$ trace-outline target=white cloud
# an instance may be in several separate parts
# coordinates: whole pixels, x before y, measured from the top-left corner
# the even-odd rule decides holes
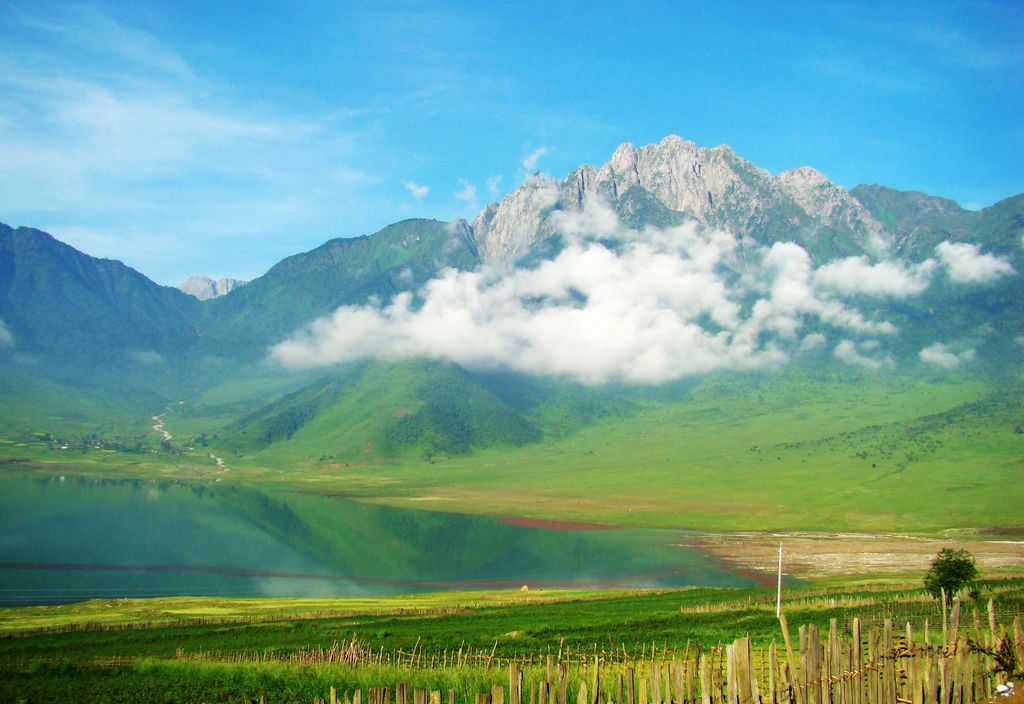
[[[976,356],[976,352],[974,348],[963,348],[958,351],[942,343],[935,343],[922,349],[919,354],[921,360],[928,363],[942,368],[949,369],[955,368],[964,362],[973,360]]]
[[[845,294],[859,294],[877,297],[889,297],[902,299],[919,294],[926,290],[930,284],[932,275],[937,267],[935,260],[929,259],[919,264],[908,267],[899,262],[885,261],[872,264],[865,255],[836,260],[823,265],[815,271],[814,281],[817,286],[830,289]]]
[[[948,268],[949,275],[952,280],[959,283],[985,283],[1016,273],[1010,262],[1004,258],[991,254],[982,254],[978,245],[969,243],[955,243],[944,241],[936,246],[936,253],[941,262]]]
[[[52,36],[65,45],[75,45],[91,53],[110,56],[120,62],[137,65],[157,72],[179,77],[193,78],[194,74],[184,59],[171,48],[152,35],[127,26],[93,8],[76,7],[63,16],[41,16],[19,15],[20,22],[24,26]]]
[[[833,353],[836,358],[845,363],[874,370],[879,370],[885,365],[893,365],[892,357],[874,357],[864,353],[874,352],[878,344],[859,344],[845,338],[839,342],[834,349]]]
[[[14,336],[3,320],[0,320],[0,347],[8,347],[14,345]]]
[[[427,196],[430,190],[429,186],[418,184],[414,182],[408,181],[404,183],[405,187],[410,193],[414,199],[421,200]]]
[[[800,316],[813,315],[830,324],[860,334],[895,334],[896,328],[887,321],[874,321],[868,319],[859,311],[819,293],[812,285],[813,267],[810,255],[802,247],[790,242],[775,242],[764,257],[764,264],[768,271],[774,272],[775,278],[771,285],[771,298],[759,300],[754,306],[753,313],[756,319],[761,320],[766,328],[790,338],[794,337],[801,324]]]
[[[868,252],[878,258],[883,258],[887,256],[891,253],[893,245],[890,235],[882,230],[876,230],[869,234],[865,247]]]
[[[461,188],[455,195],[457,199],[461,200],[470,205],[475,204],[477,199],[477,190],[476,186],[464,178],[460,178],[458,181],[461,186]]]
[[[552,214],[553,224],[560,233],[574,241],[579,241],[588,237],[609,237],[619,233],[621,228],[618,216],[610,206],[596,198],[587,198],[581,210],[559,210]],[[542,180],[531,181],[541,188],[542,207],[548,207],[557,201],[557,192],[547,187],[547,182]]]
[[[545,146],[540,146],[524,158],[521,165],[526,174],[529,175],[533,174],[536,170],[540,159],[546,154],[550,152],[550,148]]]
[[[489,196],[493,199],[496,199],[500,193],[500,186],[502,179],[502,175],[495,175],[487,178],[487,187]]]
[[[755,369],[785,363],[796,350],[825,343],[820,332],[801,338],[800,330],[810,318],[854,334],[888,334],[896,331],[890,323],[876,320],[814,289],[811,259],[807,252],[792,242],[745,250],[746,263],[740,267],[738,240],[732,235],[693,224],[665,229],[649,227],[639,231],[624,228],[607,205],[588,201],[582,211],[561,214],[552,221],[566,239],[562,253],[530,270],[494,265],[475,271],[447,270],[416,292],[400,294],[385,305],[346,306],[304,328],[273,348],[270,355],[285,366],[304,367],[331,365],[368,357],[445,359],[472,368],[502,368],[535,375],[563,377],[594,385],[614,381],[653,384],[720,369]],[[864,353],[872,351],[870,343],[862,343]]]
[[[132,350],[127,353],[128,358],[133,361],[141,364],[150,365],[159,365],[165,363],[165,358],[160,353],[150,350]]]
[[[827,342],[827,337],[820,333],[810,333],[804,337],[800,344],[799,350],[802,352],[809,352],[823,347]]]

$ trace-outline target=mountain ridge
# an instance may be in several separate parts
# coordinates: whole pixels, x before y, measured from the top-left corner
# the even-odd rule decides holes
[[[783,234],[821,258],[862,253],[884,228],[858,200],[811,167],[801,167],[774,175],[737,155],[727,144],[706,149],[672,134],[656,144],[639,147],[623,142],[603,166],[581,165],[560,181],[536,173],[498,203],[487,205],[474,220],[473,229],[485,261],[516,256],[554,232],[546,217],[553,210],[581,210],[587,198],[598,197],[608,201],[622,215],[623,198],[638,186],[679,220],[693,219],[706,226],[727,230],[762,243],[781,240]]]
[[[122,263],[92,258],[36,230],[20,228],[45,243],[50,262],[32,260],[30,249],[13,250],[14,230],[4,225],[0,275],[0,317],[5,335],[22,351],[66,360],[68,350],[101,363],[126,357],[151,364],[171,355],[255,361],[263,359],[272,345],[341,307],[387,302],[400,293],[414,294],[445,270],[468,271],[507,260],[533,266],[555,256],[562,246],[557,218],[582,211],[589,200],[607,201],[626,228],[673,227],[694,219],[704,227],[736,232],[739,249],[795,241],[819,264],[846,256],[919,263],[931,259],[942,242],[973,244],[1008,260],[1018,274],[1024,271],[1024,194],[1012,196],[979,211],[967,211],[948,199],[865,184],[846,191],[809,166],[772,174],[739,156],[727,144],[705,149],[672,134],[656,144],[639,147],[624,142],[601,168],[582,164],[560,181],[537,172],[499,202],[484,207],[472,222],[407,218],[368,236],[332,239],[315,248],[283,259],[258,278],[228,295],[201,301],[169,287],[161,287]],[[972,293],[969,302],[990,317],[1008,307],[1009,319],[997,318],[995,327],[1011,337],[1022,316],[1011,305],[1021,286],[1019,275]],[[941,321],[971,319],[964,292],[952,288],[941,299],[955,314],[936,319],[927,303],[908,302],[899,314],[909,321],[929,321],[945,334],[953,331]],[[47,275],[64,271],[59,283],[48,282]],[[27,278],[17,275],[35,267],[41,273]],[[84,279],[69,272],[91,271]],[[89,309],[65,316],[78,306]]]
[[[158,285],[139,272],[116,260],[95,258],[81,252],[38,229],[0,225],[0,317],[12,330],[18,348],[31,352],[82,356],[91,362],[102,361],[112,348],[117,351],[117,361],[123,362],[129,354],[141,357],[180,353],[196,342],[198,334],[192,322],[198,302],[175,288]]]

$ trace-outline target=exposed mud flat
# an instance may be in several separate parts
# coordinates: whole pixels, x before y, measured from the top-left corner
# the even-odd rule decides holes
[[[975,558],[980,571],[1024,569],[1024,541],[1000,540],[922,538],[910,536],[827,533],[732,533],[704,535],[694,539],[690,544],[703,552],[713,555],[736,569],[775,574],[778,568],[778,548],[781,540],[784,551],[784,574],[800,577],[851,576],[873,574],[924,573],[932,559],[942,548],[967,549]]]

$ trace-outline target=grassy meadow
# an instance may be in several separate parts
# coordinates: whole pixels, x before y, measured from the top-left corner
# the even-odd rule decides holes
[[[325,696],[329,686],[344,690],[405,681],[415,687],[456,691],[460,702],[508,679],[504,664],[513,658],[539,673],[548,654],[572,661],[622,654],[638,658],[654,649],[666,653],[711,649],[746,634],[759,646],[781,638],[772,589],[687,589],[651,592],[502,592],[447,594],[363,600],[227,600],[214,598],[96,601],[58,607],[25,607],[0,611],[0,701],[64,699],[95,701],[249,701],[265,696],[268,701],[306,701]],[[791,625],[814,624],[827,630],[831,618],[844,625],[856,615],[870,628],[891,617],[898,626],[909,620],[919,634],[929,618],[933,636],[941,632],[942,614],[939,603],[922,592],[918,583],[877,581],[787,588],[784,609]],[[982,581],[978,601],[965,601],[961,628],[967,636],[987,625],[985,606],[990,597],[1000,623],[1009,623],[1024,610],[1024,579]],[[329,650],[351,646],[381,655],[380,661],[359,667],[328,663]]]

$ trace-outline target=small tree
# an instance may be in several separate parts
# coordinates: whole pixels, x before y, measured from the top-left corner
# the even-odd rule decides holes
[[[954,594],[972,583],[978,577],[974,557],[967,550],[953,550],[949,548],[943,548],[931,562],[930,567],[924,578],[924,585],[927,591],[935,598],[940,598],[944,589],[947,600],[951,600]]]

